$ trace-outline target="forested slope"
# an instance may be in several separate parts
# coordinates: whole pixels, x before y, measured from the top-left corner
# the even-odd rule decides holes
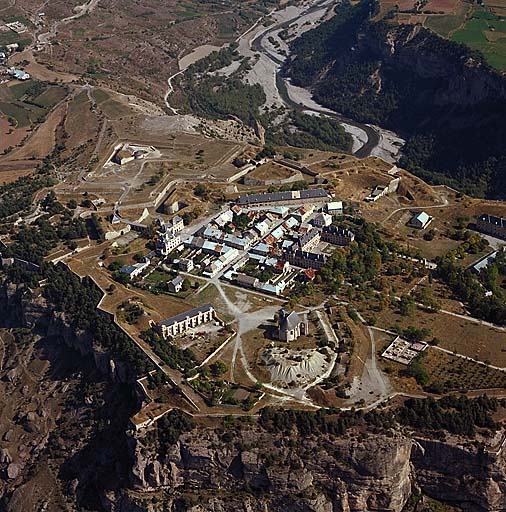
[[[355,6],[345,2],[337,7],[338,15],[294,41],[292,58],[285,67],[285,73],[291,76],[295,84],[311,88],[318,102],[362,122],[371,122],[396,131],[408,138],[401,163],[404,167],[431,181],[447,183],[478,196],[506,197],[506,131],[503,127],[506,111],[506,80],[488,66],[480,56],[466,47],[444,39],[419,26],[394,26],[385,21],[370,21],[377,9],[376,2],[365,0]]]

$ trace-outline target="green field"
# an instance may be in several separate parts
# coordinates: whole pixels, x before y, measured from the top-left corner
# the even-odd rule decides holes
[[[469,5],[464,3],[463,3],[457,7],[456,13],[439,16],[428,16],[424,26],[440,35],[447,38],[451,36],[452,33],[458,29],[465,23],[467,14],[469,10]]]
[[[51,86],[33,100],[33,102],[42,107],[46,109],[51,109],[62,100],[64,99],[67,93],[64,87],[56,86]]]
[[[8,88],[12,96],[16,99],[20,99],[28,93],[34,87],[36,82],[33,80],[29,80],[27,81],[18,83],[13,85]]]
[[[105,91],[104,90],[95,88],[92,93],[95,100],[98,104],[99,104],[106,101],[110,99],[110,95]]]
[[[466,45],[482,53],[490,65],[501,71],[506,71],[506,18],[500,18],[482,8],[477,8],[469,19],[462,28],[454,32],[452,38],[455,41]]]
[[[38,122],[40,118],[44,116],[60,101],[66,96],[67,92],[65,88],[61,86],[50,86],[34,80],[17,83],[5,89],[9,94],[4,101],[0,103],[0,111],[10,118],[14,119],[17,127],[20,128],[27,127]]]
[[[17,128],[21,128],[30,126],[30,119],[28,111],[24,108],[14,103],[9,102],[9,103],[4,102],[0,102],[0,111],[4,113],[7,116],[15,120]]]

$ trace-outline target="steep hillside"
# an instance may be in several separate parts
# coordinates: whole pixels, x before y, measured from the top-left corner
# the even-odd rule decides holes
[[[506,197],[506,132],[500,128],[506,112],[506,80],[487,65],[481,56],[461,45],[446,40],[419,26],[393,26],[384,21],[370,22],[377,9],[376,3],[365,0],[355,6],[345,3],[340,6],[335,17],[296,40],[293,44],[293,56],[286,66],[285,71],[297,85],[311,87],[316,99],[324,105],[363,122],[372,122],[403,134],[408,140],[401,163],[406,168],[427,179],[451,184],[475,195],[494,197]]]

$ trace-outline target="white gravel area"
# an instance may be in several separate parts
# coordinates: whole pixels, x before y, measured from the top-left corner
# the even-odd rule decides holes
[[[399,158],[402,147],[406,141],[393,132],[381,128],[371,124],[380,134],[380,140],[378,145],[372,150],[371,155],[379,157],[388,162],[395,163]]]

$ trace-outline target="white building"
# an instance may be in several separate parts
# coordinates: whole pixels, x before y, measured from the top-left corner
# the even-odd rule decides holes
[[[211,304],[206,304],[182,313],[156,324],[155,328],[165,339],[170,336],[176,336],[180,334],[184,334],[188,329],[193,328],[205,323],[211,322],[216,316],[215,311]]]
[[[125,266],[120,269],[120,273],[125,274],[127,274],[130,278],[131,279],[138,276],[139,275],[150,265],[150,261],[149,259],[145,259],[145,261],[136,263],[133,265]]]
[[[184,279],[180,276],[177,276],[166,284],[169,292],[173,293],[177,293],[181,291],[183,286]]]
[[[171,232],[164,232],[166,233],[161,233],[156,241],[156,248],[157,252],[161,255],[166,256],[181,246],[182,242],[180,236],[175,234]]]
[[[183,258],[179,261],[178,265],[180,270],[186,272],[190,272],[192,271],[194,267],[194,263],[193,259],[189,258]]]
[[[422,211],[413,215],[413,216],[408,223],[408,226],[413,227],[417,229],[425,229],[430,223],[433,219],[433,217],[429,216],[427,213]]]
[[[316,216],[312,221],[313,226],[321,228],[326,227],[331,225],[333,220],[332,215],[323,212],[316,215]]]
[[[9,69],[9,74],[16,79],[22,81],[26,81],[30,79],[31,78],[30,74],[29,74],[22,70],[13,67]]]
[[[341,201],[335,201],[327,203],[326,208],[327,213],[333,216],[341,216],[343,213],[343,202]]]
[[[278,314],[278,337],[280,340],[289,342],[297,339],[302,335],[307,334],[308,330],[307,322],[302,320],[297,313],[293,311],[289,313],[285,310],[281,309]]]
[[[232,222],[234,214],[233,213],[230,209],[223,212],[214,219],[214,223],[221,228]]]

